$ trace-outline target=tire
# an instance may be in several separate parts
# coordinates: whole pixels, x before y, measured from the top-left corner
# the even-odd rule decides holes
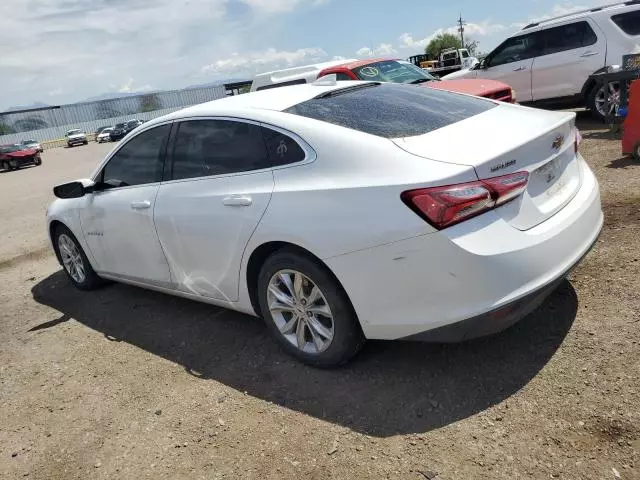
[[[68,144],[68,148],[72,148],[73,146],[73,144],[69,143]]]
[[[603,90],[608,87],[604,85],[600,87],[597,86],[591,89],[586,99],[586,106],[591,112],[593,116],[604,122],[607,119],[605,114],[598,105],[600,96],[604,95]],[[617,91],[618,99],[619,102],[619,86],[618,82],[612,82],[613,89]]]
[[[88,145],[88,141],[86,139],[83,143],[83,145]]]
[[[58,257],[68,278],[76,288],[86,291],[94,290],[103,286],[106,282],[97,275],[93,269],[86,255],[76,238],[67,227],[60,225],[55,229],[53,237],[53,243]],[[70,251],[61,246],[61,239],[64,238],[63,243],[66,243],[67,248],[75,247],[75,251],[77,254],[75,262],[70,259],[74,252],[73,249]],[[83,275],[77,274],[78,262],[81,262]],[[76,269],[74,274],[74,268]]]
[[[3,170],[5,171],[9,171],[12,169],[7,161],[3,161],[1,165]]]
[[[35,167],[36,166],[40,166],[42,164],[42,160],[40,156],[38,156],[34,162]]]
[[[268,257],[261,269],[258,279],[258,298],[262,316],[275,339],[289,354],[306,364],[317,367],[326,368],[337,367],[349,361],[363,346],[365,339],[355,312],[346,294],[335,278],[323,265],[293,249],[282,249]],[[293,307],[281,312],[269,307],[274,305],[273,288],[279,289],[279,294],[289,291],[288,300]],[[298,285],[301,294],[296,296],[282,279],[288,277],[290,286]],[[315,300],[311,299],[314,286],[319,290],[321,296],[315,295]],[[299,337],[299,330],[303,331]]]
[[[640,142],[638,142],[635,146],[633,152],[633,156],[636,161],[640,161]]]

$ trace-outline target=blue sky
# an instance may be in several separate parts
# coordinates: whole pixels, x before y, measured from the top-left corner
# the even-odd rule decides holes
[[[51,104],[69,103],[107,92],[142,92],[150,90],[176,88],[226,78],[250,78],[258,72],[344,57],[390,56],[405,57],[422,51],[430,37],[442,30],[455,31],[455,23],[460,12],[468,23],[467,36],[480,42],[481,51],[489,51],[508,35],[529,21],[603,3],[593,0],[558,1],[548,0],[490,1],[460,0],[437,2],[422,0],[378,1],[352,0],[0,0],[0,109],[39,101]]]

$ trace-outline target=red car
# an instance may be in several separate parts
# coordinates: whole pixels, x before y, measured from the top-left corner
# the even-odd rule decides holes
[[[466,79],[440,80],[422,69],[406,61],[394,59],[382,58],[378,59],[361,60],[327,68],[319,73],[318,78],[326,75],[337,74],[337,80],[359,80],[389,82],[409,84],[419,84],[426,87],[473,95],[511,103],[516,103],[515,93],[510,86],[498,81],[483,79]]]
[[[18,169],[25,165],[30,164],[37,166],[41,165],[42,162],[40,154],[36,149],[31,148],[27,148],[19,144],[12,144],[8,145],[0,145],[0,168],[6,171],[11,170]]]

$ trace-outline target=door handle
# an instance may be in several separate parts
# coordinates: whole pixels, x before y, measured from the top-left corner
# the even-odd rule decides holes
[[[513,70],[515,72],[522,71],[527,69],[527,67],[521,66]]]
[[[581,57],[588,57],[596,55],[598,55],[598,52],[594,52],[588,51],[581,55]]]
[[[131,208],[135,210],[141,210],[148,209],[152,206],[150,201],[140,201],[138,202],[132,202],[131,204]]]
[[[240,207],[249,206],[252,204],[252,198],[248,196],[231,196],[223,199],[223,205],[228,206],[242,206]]]

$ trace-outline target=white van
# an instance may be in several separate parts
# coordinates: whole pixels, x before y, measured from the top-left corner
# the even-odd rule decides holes
[[[318,78],[318,74],[323,70],[327,68],[355,61],[355,59],[345,59],[321,63],[290,68],[282,70],[263,73],[256,76],[252,82],[251,92],[279,87],[299,84],[312,83]]]
[[[589,77],[614,65],[621,65],[623,55],[640,52],[640,0],[629,0],[624,2],[584,10],[530,24],[506,40],[489,54],[483,61],[469,69],[464,69],[446,76],[446,80],[460,78],[477,78],[498,80],[508,84],[516,91],[518,100],[522,103],[534,103],[541,106],[561,106],[568,107],[585,106],[601,118],[611,112],[619,98],[618,85],[611,84],[609,88],[597,87]],[[605,111],[605,98],[609,105],[609,112]]]

